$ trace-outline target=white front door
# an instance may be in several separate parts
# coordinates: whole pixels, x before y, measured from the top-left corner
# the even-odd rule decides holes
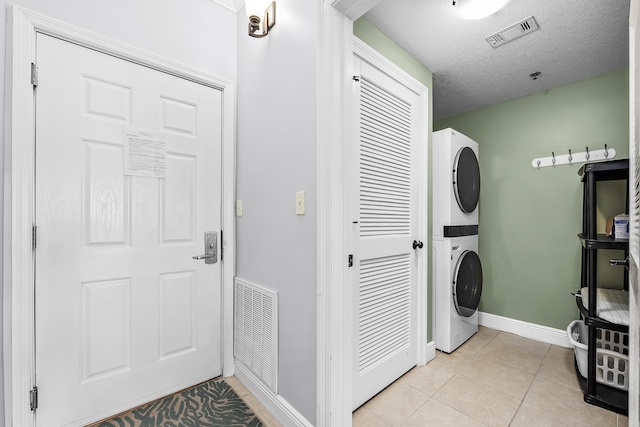
[[[353,379],[353,409],[357,408],[417,364],[417,275],[419,258],[417,254],[425,244],[418,239],[418,207],[421,196],[419,192],[418,167],[421,163],[420,136],[417,123],[427,117],[419,117],[419,96],[399,82],[356,56],[354,60],[354,73],[360,76],[355,95],[357,124],[357,151],[352,157],[358,171],[353,193],[355,205],[352,211],[357,212],[354,265],[358,291],[354,303],[354,342],[357,346],[354,352]],[[414,249],[414,239],[418,246]]]
[[[37,247],[35,251],[35,312],[36,382],[39,394],[36,422],[38,426],[75,426],[90,423],[221,374],[221,263],[209,264],[191,258],[204,252],[203,232],[221,230],[221,145],[222,95],[220,91],[39,33],[37,40],[38,85],[36,89],[36,203]],[[152,132],[139,138],[135,154],[132,142],[129,152],[143,164],[138,170],[165,170],[165,177],[129,175],[137,171],[124,169],[125,133]],[[164,141],[167,154],[156,141]]]

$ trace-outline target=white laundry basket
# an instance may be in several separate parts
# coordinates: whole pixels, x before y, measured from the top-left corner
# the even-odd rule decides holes
[[[629,338],[627,333],[626,333],[597,328],[596,351],[596,382],[612,387],[624,390],[628,390],[629,363],[628,350],[628,342]],[[575,354],[580,374],[586,379],[588,375],[588,354],[587,350],[588,336],[588,329],[582,320],[575,320],[568,325],[567,330],[567,334],[569,341],[574,347]]]

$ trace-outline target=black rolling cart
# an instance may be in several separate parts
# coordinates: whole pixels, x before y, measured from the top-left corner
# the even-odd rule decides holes
[[[586,370],[584,364],[585,358],[580,359],[576,346],[576,371],[586,402],[626,415],[628,411],[628,393],[625,389],[628,379],[628,292],[628,272],[626,268],[624,274],[624,291],[614,291],[599,289],[597,282],[597,263],[598,249],[612,249],[624,251],[624,260],[611,260],[611,264],[625,265],[628,254],[628,241],[618,240],[596,232],[596,183],[600,181],[626,180],[627,184],[626,206],[628,211],[628,174],[629,163],[628,159],[603,162],[586,164],[578,172],[583,183],[583,207],[582,232],[578,235],[582,246],[581,292],[575,296],[584,323],[581,330],[568,331],[574,338],[583,335],[580,339],[586,342]],[[627,321],[625,326],[623,300],[626,294]],[[619,303],[614,306],[620,310],[611,310],[610,296]],[[578,367],[581,360],[583,365]]]

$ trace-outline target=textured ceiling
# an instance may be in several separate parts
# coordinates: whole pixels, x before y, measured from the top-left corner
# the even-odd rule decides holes
[[[433,72],[434,119],[440,119],[623,68],[628,65],[628,30],[629,0],[511,0],[501,11],[481,20],[464,20],[456,16],[451,0],[384,0],[363,17]],[[495,49],[486,42],[486,37],[533,15],[541,28]],[[538,70],[542,73],[536,81],[528,75]]]

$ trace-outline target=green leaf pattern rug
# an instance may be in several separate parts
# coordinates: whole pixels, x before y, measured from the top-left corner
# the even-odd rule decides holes
[[[98,427],[191,427],[230,426],[263,427],[262,422],[224,380],[218,378],[140,407],[132,411],[115,417],[97,424]]]

